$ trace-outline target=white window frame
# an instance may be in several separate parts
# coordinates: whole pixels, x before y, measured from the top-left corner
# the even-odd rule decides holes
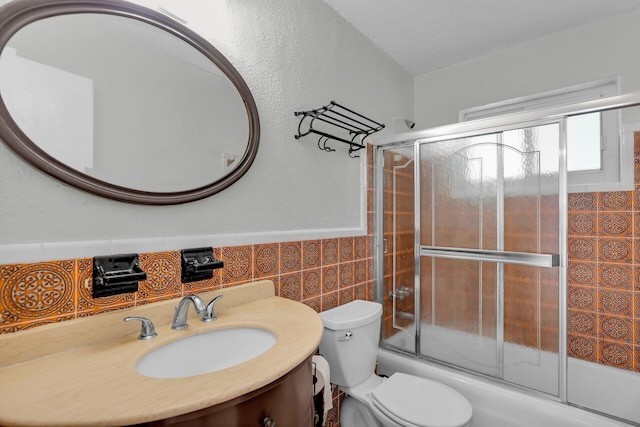
[[[634,189],[634,144],[632,128],[639,129],[633,125],[627,125],[622,129],[619,110],[601,111],[601,123],[602,135],[601,152],[602,168],[598,170],[572,171],[568,173],[568,191],[572,193],[579,192],[612,191],[629,191]],[[582,102],[619,94],[619,77],[615,77],[517,98],[466,109],[459,111],[459,122],[524,111]]]

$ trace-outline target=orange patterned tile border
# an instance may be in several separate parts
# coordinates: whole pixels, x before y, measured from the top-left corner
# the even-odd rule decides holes
[[[147,279],[139,284],[139,292],[94,299],[91,293],[92,259],[86,258],[37,263],[0,265],[0,333],[9,333],[53,322],[68,320],[155,302],[190,294],[236,285],[264,278],[273,279],[279,296],[303,302],[318,311],[358,298],[373,300],[373,283],[372,270],[367,267],[374,264],[367,247],[369,236],[336,239],[299,241],[214,248],[214,255],[225,262],[225,268],[215,271],[211,280],[181,284],[179,251],[145,253],[139,254],[140,266],[147,274]],[[323,248],[327,248],[327,257],[323,256]]]

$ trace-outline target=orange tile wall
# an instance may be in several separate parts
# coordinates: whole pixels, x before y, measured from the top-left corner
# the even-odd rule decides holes
[[[568,287],[568,355],[581,359],[640,372],[640,239],[640,145],[640,134],[635,133],[635,190],[622,192],[578,193],[569,195],[568,242],[569,261],[567,273]]]

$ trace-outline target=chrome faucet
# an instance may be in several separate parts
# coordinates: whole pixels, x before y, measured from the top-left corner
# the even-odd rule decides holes
[[[206,307],[205,313],[204,314],[201,320],[204,322],[211,322],[217,319],[214,312],[214,305],[217,300],[223,297],[223,295],[218,295],[211,301],[209,303]]]
[[[196,313],[201,314],[205,313],[206,307],[204,303],[201,298],[195,295],[189,295],[184,297],[177,305],[175,311],[171,328],[174,329],[183,329],[188,327],[187,320],[187,316],[188,310],[190,303],[193,303]]]

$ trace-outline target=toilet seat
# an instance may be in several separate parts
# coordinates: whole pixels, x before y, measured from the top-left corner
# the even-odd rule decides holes
[[[371,400],[377,409],[397,423],[406,427],[461,427],[466,426],[470,423],[472,416],[472,408],[469,402],[461,394],[447,386],[427,379],[401,373],[395,373],[371,392]]]

